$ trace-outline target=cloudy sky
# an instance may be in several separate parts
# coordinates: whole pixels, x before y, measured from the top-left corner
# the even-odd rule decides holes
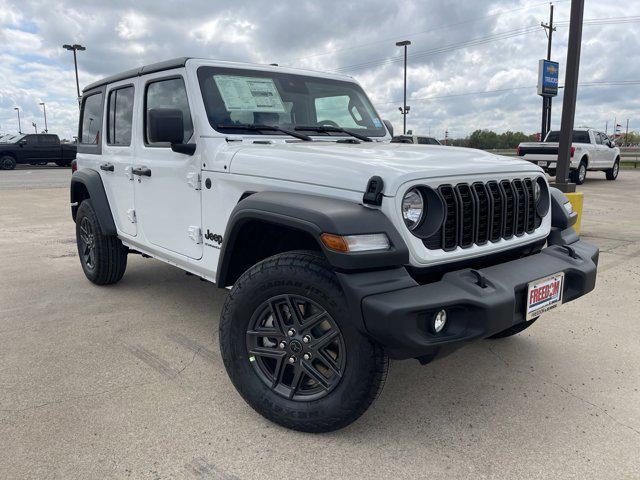
[[[363,84],[382,116],[401,127],[402,73],[401,49],[393,45],[398,40],[411,39],[408,79],[409,128],[442,138],[446,128],[452,137],[462,137],[477,129],[539,131],[541,102],[535,91],[538,60],[546,55],[546,36],[539,22],[548,20],[549,4],[534,0],[366,1],[301,0],[276,2],[199,0],[176,2],[141,0],[136,2],[83,0],[33,1],[0,0],[0,133],[17,131],[16,106],[20,107],[23,131],[33,131],[32,121],[41,129],[44,125],[40,102],[46,102],[49,131],[71,139],[77,129],[78,108],[75,102],[75,81],[71,53],[60,48],[63,43],[80,43],[88,48],[79,54],[80,87],[108,75],[140,65],[179,56],[199,56],[217,59],[298,66],[349,74]],[[629,117],[631,130],[640,130],[640,1],[586,0],[586,4],[576,124],[611,129],[615,117],[622,125]],[[554,34],[553,59],[559,61],[563,82],[570,1],[554,1],[557,30]],[[554,99],[553,127],[559,126],[562,96]]]

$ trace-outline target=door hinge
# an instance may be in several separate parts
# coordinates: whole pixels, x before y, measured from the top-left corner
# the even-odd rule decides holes
[[[201,180],[201,174],[198,172],[189,172],[187,175],[187,183],[195,190],[201,190],[202,183]]]
[[[135,223],[137,222],[137,218],[136,213],[134,209],[128,209],[127,212],[127,217],[131,223]]]
[[[202,244],[203,239],[202,236],[202,231],[200,227],[195,226],[191,226],[189,227],[188,228],[188,236],[194,243],[198,244]]]

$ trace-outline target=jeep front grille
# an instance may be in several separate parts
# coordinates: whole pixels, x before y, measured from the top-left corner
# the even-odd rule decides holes
[[[541,223],[541,218],[537,215],[534,198],[534,180],[527,178],[523,179],[468,183],[460,183],[456,185],[441,185],[436,189],[445,205],[445,220],[440,229],[432,236],[423,240],[424,245],[430,249],[453,250],[458,247],[467,248],[475,244],[480,245],[532,233]]]

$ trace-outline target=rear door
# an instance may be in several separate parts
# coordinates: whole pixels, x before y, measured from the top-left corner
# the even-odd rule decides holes
[[[183,118],[184,132],[184,143],[195,142],[196,135],[192,119],[190,101],[185,84],[185,69],[177,69],[169,72],[160,72],[140,78],[140,87],[142,98],[142,106],[140,118],[142,129],[141,135],[136,136],[137,152],[134,168],[135,202],[139,225],[147,241],[154,245],[193,259],[202,258],[201,205],[201,195],[199,181],[201,169],[200,153],[189,155],[173,152],[167,143],[154,143],[149,140],[148,121],[150,111],[163,109],[180,110]]]
[[[53,162],[57,161],[61,159],[61,154],[60,143],[57,135],[41,134],[37,135],[38,139],[38,143],[40,152],[40,160],[49,162]]]
[[[134,146],[132,141],[137,131],[133,121],[137,98],[136,85],[137,79],[131,79],[111,85],[107,88],[105,106],[106,115],[104,141],[101,158],[98,167],[117,227],[122,232],[131,236],[137,236],[137,222],[134,201],[134,184],[132,172],[132,166],[135,153]]]

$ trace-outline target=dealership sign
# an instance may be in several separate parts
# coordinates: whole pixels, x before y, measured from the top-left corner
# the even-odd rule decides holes
[[[537,91],[538,95],[545,96],[556,96],[558,92],[559,63],[547,60],[539,60],[539,67]]]

